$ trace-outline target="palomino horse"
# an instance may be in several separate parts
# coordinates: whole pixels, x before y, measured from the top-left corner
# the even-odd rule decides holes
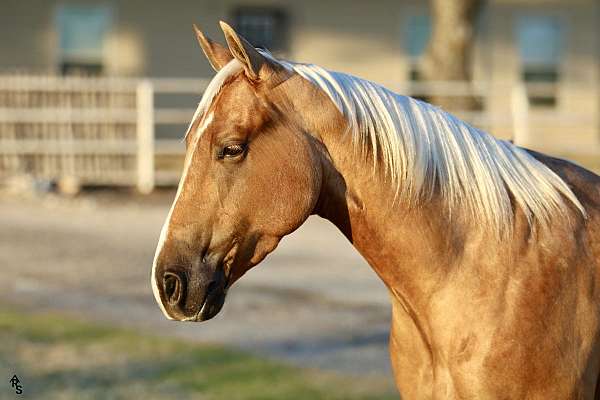
[[[404,399],[550,399],[599,398],[600,214],[600,177],[580,167],[497,140],[431,105],[393,93],[369,81],[314,66],[278,60],[266,52],[256,49],[222,22],[228,48],[211,41],[197,30],[200,45],[217,73],[204,94],[186,134],[187,152],[183,174],[156,251],[151,280],[156,299],[168,319],[203,322],[220,312],[229,286],[274,250],[281,238],[298,228],[313,213],[333,222],[361,253],[390,290],[393,311],[390,350],[397,386]]]

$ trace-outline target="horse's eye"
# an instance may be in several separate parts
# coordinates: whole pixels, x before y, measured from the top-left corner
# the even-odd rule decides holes
[[[239,156],[244,153],[245,147],[243,144],[234,144],[232,145],[228,145],[223,148],[221,152],[221,157],[224,158],[233,158]]]

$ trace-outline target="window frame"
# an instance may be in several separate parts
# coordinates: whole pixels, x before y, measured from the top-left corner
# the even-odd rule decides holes
[[[247,39],[250,43],[259,48],[263,48],[275,54],[284,54],[288,52],[288,43],[289,21],[288,15],[282,7],[274,6],[254,6],[244,5],[234,8],[230,13],[233,27],[240,35]],[[245,17],[261,17],[272,18],[272,41],[271,46],[267,47],[265,43],[260,43],[260,41],[248,34],[240,20]]]
[[[530,106],[534,108],[544,109],[545,108],[558,108],[560,99],[558,87],[563,79],[566,54],[566,47],[568,39],[568,26],[566,18],[559,13],[555,13],[537,9],[532,9],[514,16],[513,21],[513,34],[515,50],[518,66],[518,78],[525,86]],[[521,27],[528,18],[541,20],[544,19],[550,20],[557,25],[557,36],[558,48],[555,62],[543,63],[529,62],[524,59],[523,54],[524,49],[521,48]]]
[[[54,12],[54,25],[57,39],[55,57],[55,65],[61,75],[69,75],[73,73],[87,75],[101,75],[106,72],[107,44],[109,36],[115,25],[115,14],[113,8],[107,4],[75,4],[65,3],[56,6]],[[65,40],[63,36],[68,29],[66,26],[69,17],[69,13],[75,14],[80,13],[90,12],[90,14],[97,13],[98,18],[106,20],[99,24],[101,35],[98,39],[98,47],[95,52],[86,55],[84,51],[77,55],[77,49],[74,50],[64,46]]]

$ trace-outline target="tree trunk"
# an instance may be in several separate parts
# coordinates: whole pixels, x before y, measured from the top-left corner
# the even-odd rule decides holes
[[[432,35],[428,45],[423,64],[423,74],[426,81],[471,81],[471,55],[474,42],[474,25],[483,0],[430,0],[432,19]],[[429,101],[446,109],[453,110],[473,109],[478,107],[478,100],[470,96],[430,96]]]

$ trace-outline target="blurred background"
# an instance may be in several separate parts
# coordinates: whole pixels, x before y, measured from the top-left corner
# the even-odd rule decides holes
[[[224,42],[217,22],[224,19],[252,43],[288,60],[313,63],[373,80],[397,92],[439,104],[475,126],[526,147],[575,161],[600,172],[600,3],[595,0],[381,0],[366,1],[204,0],[155,1],[147,0],[0,0],[0,199],[0,393],[0,399],[15,392],[8,381],[15,373],[31,398],[366,398],[395,398],[387,352],[390,310],[386,290],[363,260],[330,223],[313,217],[231,290],[223,311],[212,321],[200,324],[166,322],[152,297],[149,280],[153,252],[183,164],[184,147],[181,138],[206,85],[214,74],[197,44],[191,25],[196,22],[209,37]]]

